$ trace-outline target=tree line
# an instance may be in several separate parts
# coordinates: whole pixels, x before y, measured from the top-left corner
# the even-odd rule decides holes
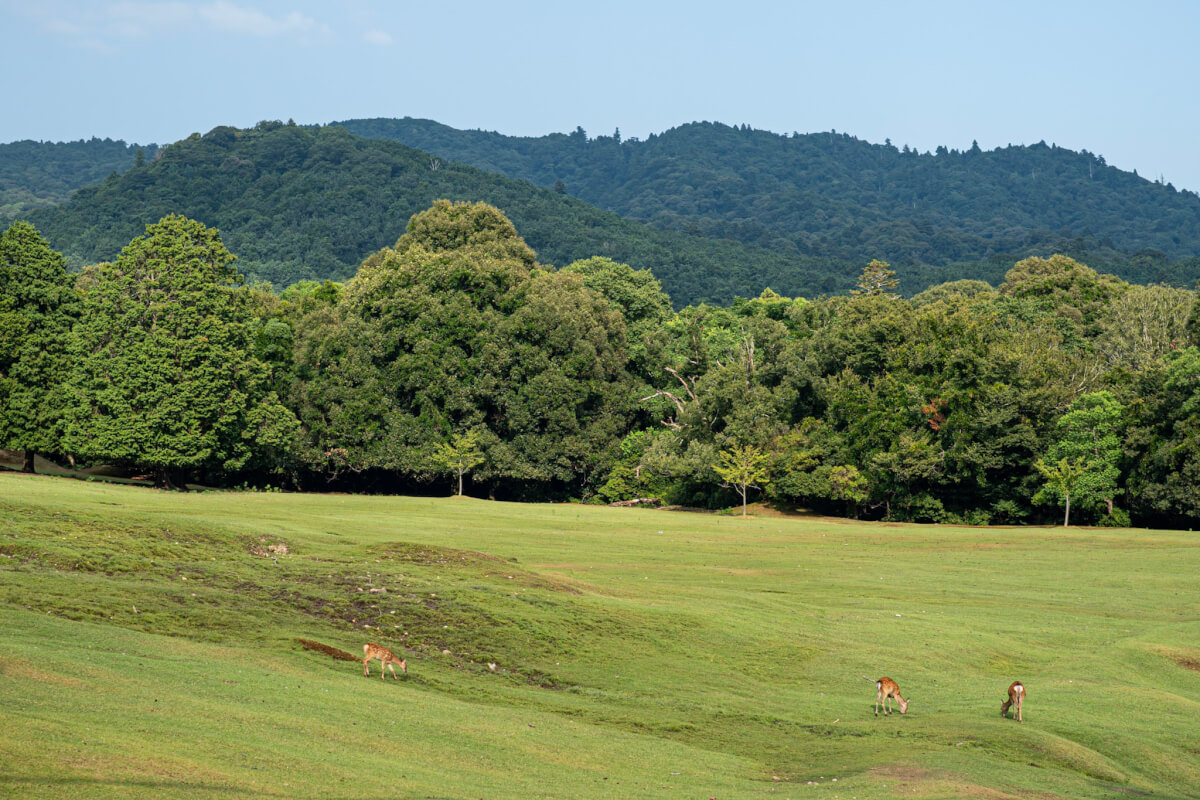
[[[1200,517],[1200,315],[1192,290],[1130,284],[1061,255],[1018,261],[998,287],[972,280],[949,282],[904,299],[889,264],[872,260],[850,294],[812,300],[763,292],[722,307],[699,304],[676,311],[654,275],[604,257],[583,258],[557,270],[542,264],[505,215],[489,204],[441,201],[413,216],[400,239],[366,258],[348,282],[302,281],[276,293],[267,284],[247,284],[216,230],[175,214],[151,224],[113,259],[73,272],[32,225],[17,221],[0,238],[0,447],[58,457],[78,465],[121,465],[154,474],[160,485],[263,486],[350,491],[455,491],[496,498],[609,502],[638,500],[716,508],[760,500],[851,517],[984,524],[1052,521],[1191,527]]]

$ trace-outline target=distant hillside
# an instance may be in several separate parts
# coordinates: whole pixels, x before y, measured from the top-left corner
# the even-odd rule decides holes
[[[114,171],[121,172],[134,165],[137,151],[142,148],[144,159],[153,158],[158,145],[141,146],[113,140],[92,138],[86,141],[52,143],[27,140],[0,145],[0,221],[24,215],[37,208],[47,207],[64,202],[74,190],[98,182]]]
[[[509,137],[494,132],[457,130],[431,121],[406,118],[353,120],[338,123],[357,135],[397,140],[442,156],[563,191],[627,217],[650,221],[658,227],[738,240],[785,252],[857,263],[879,257],[918,275],[920,265],[950,268],[939,276],[996,278],[1019,257],[1060,251],[1138,282],[1165,280],[1191,284],[1200,274],[1200,198],[1106,165],[1102,157],[1043,144],[961,152],[938,147],[936,155],[871,143],[838,133],[784,135],[712,123],[691,123],[641,141],[613,135],[589,138],[583,130],[534,138]]]
[[[239,268],[247,275],[285,285],[304,278],[347,278],[367,255],[393,243],[404,231],[410,216],[440,199],[486,201],[504,210],[543,263],[559,265],[597,254],[652,270],[678,305],[707,300],[727,302],[735,295],[757,295],[766,285],[786,294],[812,295],[843,290],[853,284],[862,265],[836,264],[731,241],[717,241],[682,232],[665,232],[596,208],[576,198],[429,155],[399,143],[359,138],[340,127],[308,127],[262,122],[248,131],[224,126],[168,146],[152,161],[77,192],[67,204],[32,214],[30,219],[75,266],[114,258],[123,246],[166,213],[178,212],[219,228],[229,249],[240,256]]]

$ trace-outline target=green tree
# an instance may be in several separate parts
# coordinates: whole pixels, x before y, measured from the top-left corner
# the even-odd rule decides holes
[[[742,499],[743,517],[747,516],[747,496],[749,489],[760,489],[758,483],[768,477],[768,470],[765,463],[768,457],[760,448],[750,445],[741,446],[737,445],[722,451],[718,454],[718,462],[713,468],[724,481],[723,485],[733,488]]]
[[[1137,386],[1142,400],[1130,404],[1133,420],[1125,439],[1125,448],[1134,455],[1128,486],[1130,508],[1140,517],[1139,524],[1153,524],[1185,528],[1200,528],[1200,348],[1186,347],[1166,355],[1158,370],[1147,373]]]
[[[487,204],[439,202],[411,219],[408,232],[394,245],[366,259],[355,278],[346,284],[336,308],[316,311],[301,323],[297,339],[299,412],[308,434],[307,456],[316,465],[324,459],[336,468],[385,470],[412,477],[430,473],[436,444],[455,431],[482,429],[479,446],[488,458],[473,478],[489,483],[489,496],[504,482],[531,494],[559,492],[569,485],[575,497],[593,490],[599,477],[616,458],[620,440],[629,427],[633,392],[626,371],[625,327],[619,310],[584,284],[583,275],[542,268],[505,215]]]
[[[858,280],[856,289],[851,290],[851,295],[874,296],[882,296],[890,298],[898,298],[897,290],[899,285],[899,281],[888,263],[875,258],[865,267]]]
[[[1119,463],[1122,457],[1123,432],[1121,426],[1125,409],[1109,391],[1102,391],[1085,395],[1079,398],[1057,422],[1058,439],[1051,445],[1047,456],[1053,463],[1065,458],[1081,464],[1084,470],[1073,488],[1077,506],[1086,510],[1094,511],[1104,507],[1110,518],[1114,510],[1114,498],[1122,492],[1118,487],[1121,475]]]
[[[1060,498],[1065,506],[1064,527],[1069,526],[1069,521],[1072,493],[1086,472],[1086,466],[1083,459],[1074,459],[1063,458],[1051,466],[1046,464],[1044,460],[1038,459],[1034,466],[1046,480],[1046,488],[1052,490],[1055,496]]]
[[[247,293],[237,288],[242,280],[216,230],[181,216],[171,215],[147,227],[145,235],[131,242],[113,264],[102,265],[87,275],[79,325],[75,327],[72,402],[68,412],[67,448],[89,461],[127,464],[155,470],[160,485],[182,488],[190,472],[229,473],[255,467],[258,457],[277,470],[287,458],[298,423],[270,389],[270,368],[253,355],[255,326]]]
[[[77,310],[77,298],[67,274],[64,257],[53,250],[32,225],[19,221],[12,224],[0,237],[0,446],[24,451],[24,471],[33,473],[36,453],[62,453],[62,421],[66,400],[65,386],[70,364],[68,355],[71,325]]]
[[[463,497],[463,476],[473,468],[484,462],[486,457],[480,447],[480,435],[477,428],[466,433],[453,436],[450,441],[439,443],[432,454],[432,460],[437,467],[455,474],[457,481],[457,495]]]

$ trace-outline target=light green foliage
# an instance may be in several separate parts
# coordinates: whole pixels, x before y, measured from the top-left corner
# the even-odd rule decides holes
[[[1087,464],[1084,458],[1069,459],[1064,457],[1054,464],[1048,464],[1041,458],[1033,464],[1046,481],[1045,486],[1046,494],[1039,493],[1037,498],[1048,497],[1060,498],[1065,508],[1064,519],[1064,526],[1069,526],[1071,503],[1071,496],[1087,472]]]
[[[25,222],[14,222],[0,237],[0,447],[46,453],[62,453],[62,420],[66,398],[65,382],[70,368],[68,357],[70,327],[77,312],[77,298],[65,269],[65,261],[31,225]]]
[[[1109,303],[1099,323],[1101,332],[1097,339],[1096,348],[1111,368],[1136,373],[1148,370],[1166,354],[1178,348],[1187,339],[1186,326],[1196,298],[1195,292],[1160,285],[1156,286],[1133,286]]]
[[[131,242],[112,265],[100,265],[86,277],[80,322],[75,331],[71,405],[68,413],[67,450],[90,462],[126,464],[158,470],[164,484],[182,482],[189,471],[235,472],[254,465],[255,456],[265,452],[268,471],[283,468],[297,424],[270,389],[270,369],[253,355],[253,320],[246,291],[237,289],[240,278],[216,230],[174,214],[147,228],[146,235]]]
[[[749,489],[762,489],[758,484],[770,475],[765,463],[769,457],[758,448],[751,445],[736,445],[719,453],[717,462],[712,468],[723,481],[725,485],[735,489],[742,500],[742,516],[746,516],[747,496]]]
[[[863,270],[856,285],[856,289],[851,290],[851,295],[862,296],[879,296],[894,299],[899,297],[897,290],[899,286],[899,281],[895,276],[895,271],[891,269],[888,263],[874,258]]]
[[[1118,485],[1121,476],[1119,463],[1122,453],[1124,407],[1110,392],[1104,391],[1081,396],[1057,422],[1057,438],[1048,451],[1047,460],[1060,464],[1067,460],[1082,467],[1082,473],[1070,486],[1077,507],[1095,514],[1113,514],[1114,498],[1122,493]],[[1056,494],[1063,491],[1057,483],[1051,481],[1036,500],[1040,502],[1063,502]]]
[[[1082,327],[1090,336],[1095,334],[1109,304],[1128,290],[1129,285],[1112,275],[1103,275],[1065,255],[1055,254],[1047,258],[1031,257],[1018,262],[1005,276],[1005,280],[999,290],[1003,295],[1033,300],[1038,306]]]
[[[471,470],[484,462],[486,457],[480,447],[481,434],[478,428],[467,432],[454,435],[449,441],[439,443],[431,456],[434,465],[454,475],[457,480],[457,496],[463,496],[463,476]]]

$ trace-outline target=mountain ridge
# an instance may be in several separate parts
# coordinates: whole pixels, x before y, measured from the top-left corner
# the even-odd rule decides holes
[[[461,131],[429,120],[377,118],[336,122],[357,135],[393,138],[431,152],[548,187],[561,180],[560,188],[604,208],[669,229],[687,230],[812,256],[862,261],[880,257],[899,265],[944,266],[958,262],[1033,255],[1048,241],[1082,239],[1074,254],[1088,257],[1081,249],[1100,251],[1101,267],[1142,254],[1154,259],[1200,256],[1200,194],[1147,180],[1107,164],[1101,156],[1045,144],[959,151],[940,147],[932,154],[867,142],[839,132],[785,135],[710,122],[688,123],[642,140],[607,136],[589,138],[583,130],[535,137],[510,137],[486,131]]]

